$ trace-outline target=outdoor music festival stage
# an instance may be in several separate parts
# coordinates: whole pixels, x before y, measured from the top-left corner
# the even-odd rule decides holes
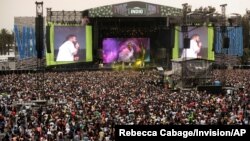
[[[221,65],[227,64],[231,55],[242,56],[243,48],[242,42],[243,38],[242,28],[239,23],[228,23],[224,14],[213,16],[215,9],[211,8],[191,11],[187,4],[183,4],[183,9],[140,2],[130,2],[120,4],[104,6],[83,11],[54,11],[50,8],[47,9],[46,24],[46,44],[43,41],[45,25],[35,21],[36,37],[34,31],[34,26],[29,27],[25,20],[15,24],[15,37],[19,56],[16,58],[22,67],[26,66],[30,69],[20,69],[0,71],[0,100],[1,104],[0,121],[0,140],[34,140],[86,140],[112,141],[117,140],[117,129],[121,125],[129,125],[135,131],[155,131],[154,125],[159,125],[162,130],[175,130],[173,125],[178,125],[178,133],[189,131],[229,132],[244,129],[249,131],[250,117],[250,76],[250,71],[241,69],[213,69],[213,65],[218,62],[217,54],[221,55]],[[191,125],[210,125],[201,129],[197,126]],[[230,129],[223,125],[237,125]],[[178,140],[187,138],[178,135]],[[205,133],[198,136],[206,137]],[[164,134],[164,140],[169,136]],[[145,136],[141,134],[137,136]]]
[[[183,9],[141,2],[129,2],[119,4],[103,6],[82,11],[55,11],[51,8],[47,8],[46,25],[46,45],[45,49],[38,50],[37,52],[43,52],[46,56],[38,59],[45,59],[46,66],[37,66],[37,69],[60,70],[82,69],[119,70],[134,69],[138,70],[155,68],[159,67],[166,71],[165,74],[169,74],[178,76],[180,81],[187,82],[193,79],[194,83],[205,83],[205,80],[209,78],[209,72],[215,59],[215,52],[222,54],[226,52],[233,52],[240,56],[242,53],[242,27],[238,26],[235,22],[228,23],[224,14],[214,15],[215,9],[212,7],[198,11],[191,11],[189,4],[183,4]],[[20,60],[31,57],[36,53],[26,49],[22,49],[19,41],[17,37],[19,56]],[[65,55],[65,43],[72,42],[77,51],[73,56]],[[176,62],[180,63],[179,67],[173,66]],[[15,28],[16,36],[18,35],[18,28]],[[75,51],[75,49],[70,49],[70,51]]]
[[[50,53],[46,52],[46,60],[47,66],[52,66],[66,64],[69,62],[58,62],[55,60],[60,44],[64,39],[67,33],[74,31],[75,34],[77,34],[78,40],[82,39],[80,45],[81,52],[79,60],[70,63],[89,62],[94,62],[99,64],[105,68],[115,66],[120,66],[119,63],[126,68],[135,67],[158,66],[162,66],[170,68],[172,56],[172,50],[174,46],[174,27],[170,24],[165,15],[173,15],[181,12],[181,9],[139,2],[129,2],[110,6],[106,6],[92,9],[81,12],[83,19],[83,25],[73,27],[69,24],[65,24],[63,25],[57,24],[58,16],[61,12],[55,11],[47,12],[47,19],[49,19],[47,27],[49,27],[49,33],[46,37],[50,39],[49,47],[51,51]],[[66,23],[68,21],[62,20]],[[141,65],[145,63],[146,65]]]

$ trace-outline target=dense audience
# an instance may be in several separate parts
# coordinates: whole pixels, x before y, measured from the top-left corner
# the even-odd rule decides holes
[[[61,141],[68,140],[82,140],[86,141],[91,140],[107,141],[114,140],[114,125],[157,125],[161,124],[172,125],[172,124],[179,125],[195,124],[202,125],[218,125],[222,124],[233,125],[249,125],[250,115],[250,76],[250,70],[229,70],[223,74],[226,85],[233,86],[236,90],[232,93],[211,94],[204,92],[200,92],[195,90],[175,92],[158,85],[157,81],[161,78],[156,70],[135,71],[89,71],[67,72],[51,72],[41,73],[15,74],[1,75],[0,80],[0,132],[4,134],[3,140],[46,140],[50,141],[55,140]],[[215,70],[213,73],[213,80],[221,79],[222,72]],[[46,100],[46,104],[28,104],[35,100]]]

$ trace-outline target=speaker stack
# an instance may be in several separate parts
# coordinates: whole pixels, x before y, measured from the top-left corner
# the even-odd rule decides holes
[[[39,16],[35,18],[35,27],[36,35],[35,33],[36,37],[36,45],[37,57],[38,59],[42,59],[43,58],[44,42],[44,28],[43,30],[44,24],[44,18],[41,16]]]
[[[46,26],[46,47],[47,53],[51,53],[50,42],[50,26],[48,26],[50,25]]]
[[[186,49],[190,48],[190,38],[184,38],[184,44],[183,42],[184,46],[184,49]]]
[[[230,43],[230,39],[228,37],[224,37],[223,40],[223,48],[229,48]]]

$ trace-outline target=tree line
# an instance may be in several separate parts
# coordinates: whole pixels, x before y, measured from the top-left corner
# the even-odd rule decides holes
[[[9,54],[9,50],[11,49],[13,44],[14,44],[14,32],[11,32],[4,28],[5,29],[1,29],[0,34],[0,55],[5,55]]]

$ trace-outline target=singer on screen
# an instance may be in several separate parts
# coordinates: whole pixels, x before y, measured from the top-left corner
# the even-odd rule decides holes
[[[79,60],[78,51],[80,47],[79,42],[78,44],[76,35],[70,34],[72,35],[67,36],[66,40],[59,48],[59,50],[57,56],[56,61],[77,61]]]
[[[133,61],[134,57],[134,51],[133,46],[131,42],[128,42],[126,47],[121,49],[119,53],[119,56],[118,61],[126,62],[130,62]]]
[[[200,50],[201,52],[202,42],[200,40],[200,36],[198,34],[194,34],[191,38],[190,43],[190,47],[188,48],[184,48],[182,52],[181,58],[201,58],[201,56],[199,56]]]

